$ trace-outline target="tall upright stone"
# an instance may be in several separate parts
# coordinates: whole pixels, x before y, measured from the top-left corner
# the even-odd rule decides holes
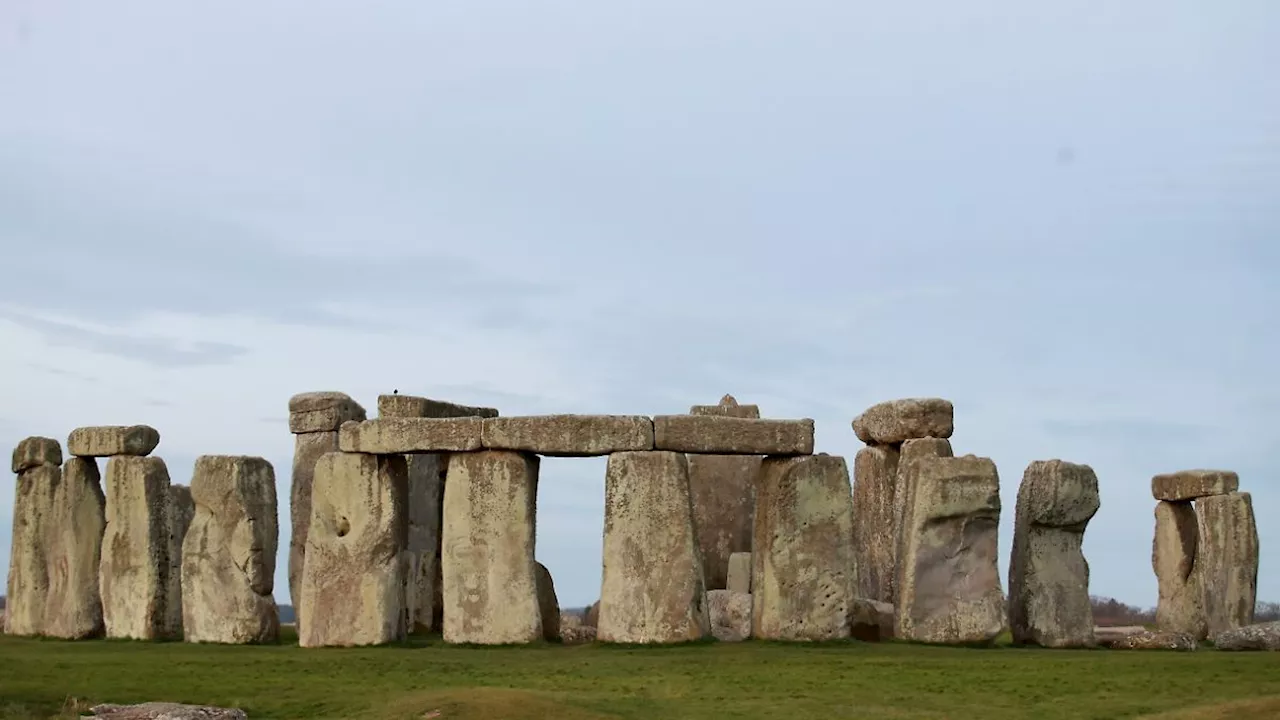
[[[1226,494],[1201,497],[1194,502],[1198,521],[1198,545],[1196,562],[1202,579],[1203,599],[1208,636],[1212,640],[1221,633],[1252,624],[1255,610],[1259,559],[1259,539],[1250,494],[1246,492],[1230,492]]]
[[[931,459],[954,457],[950,440],[943,438],[921,438],[906,441],[900,446],[897,469],[896,487],[893,501],[894,529],[892,533],[896,547],[890,601],[898,612],[901,607],[901,567],[908,535],[906,528],[908,508],[913,507],[920,464]]]
[[[300,634],[305,621],[301,600],[301,585],[311,513],[311,501],[316,463],[323,454],[339,450],[338,431],[343,422],[350,420],[366,420],[364,407],[342,392],[322,391],[297,394],[289,400],[290,430],[295,436],[295,450],[292,465],[290,503],[291,529],[288,568],[291,601],[295,609],[296,619]]]
[[[1015,643],[1057,648],[1093,646],[1094,642],[1094,625],[1089,593],[1089,566],[1081,550],[1085,529],[1100,507],[1097,476],[1089,466],[1054,460],[1032,462],[1025,471],[1018,495],[1014,535],[1009,574],[1009,623]]]
[[[414,453],[406,454],[408,502],[408,531],[406,553],[405,619],[407,632],[429,632],[435,629],[435,599],[439,594],[437,583],[440,576],[442,497],[447,473],[448,453]],[[398,393],[378,396],[378,418],[417,418],[440,419],[469,417],[486,418],[498,416],[498,410],[491,408],[466,406]]]
[[[257,456],[205,456],[197,457],[190,490],[196,512],[183,542],[182,563],[183,624],[185,641],[238,644],[276,642],[279,630],[278,610],[273,594],[278,538],[277,499],[274,470],[269,462]]]
[[[853,504],[855,515],[853,527],[855,560],[857,571],[857,595],[862,598],[885,602],[893,602],[899,538],[895,501],[898,490],[898,470],[900,451],[897,446],[866,446],[856,454],[854,466]]]
[[[377,645],[404,638],[404,549],[407,543],[407,471],[403,457],[334,452],[323,454],[316,464],[311,496],[311,513],[301,588],[300,616],[308,619],[298,627],[301,647]]]
[[[921,458],[917,463],[904,515],[902,552],[899,558],[897,624],[897,638],[936,644],[979,644],[992,642],[1005,628],[1006,608],[998,570],[999,478],[992,460],[968,455],[961,457]]]
[[[708,591],[726,588],[729,558],[734,552],[750,552],[755,500],[755,483],[763,458],[759,456],[734,455],[690,454],[687,458],[695,524]],[[725,395],[717,406],[692,406],[690,414],[757,419],[761,414],[757,405],[739,405],[731,395]]]
[[[170,540],[170,477],[164,462],[159,457],[112,456],[106,465],[106,526],[102,544],[99,581],[107,637],[151,640],[172,638]]]
[[[596,639],[603,642],[646,644],[687,642],[707,637],[711,632],[700,549],[695,530],[687,460],[682,453],[670,451],[635,451],[610,454],[607,466],[603,552],[603,570]]]
[[[442,573],[443,577],[443,638],[447,643],[492,644],[531,643],[543,637],[534,555],[536,498],[539,458],[529,453],[493,450],[450,455],[444,497]]]
[[[46,534],[54,519],[53,497],[61,479],[62,448],[55,439],[29,436],[16,446],[12,458],[12,469],[16,474],[11,553],[6,595],[5,633],[17,635],[39,635],[43,633],[45,621],[45,601],[49,591],[49,561]]]
[[[103,537],[105,530],[105,499],[96,460],[86,457],[72,457],[67,459],[62,469],[62,478],[54,494],[53,507],[55,520],[48,529],[49,589],[45,604],[44,636],[75,639],[100,637],[105,631],[100,593],[99,570]]]
[[[166,636],[175,638],[183,635],[183,604],[182,575],[183,563],[182,556],[185,537],[195,515],[195,504],[189,486],[174,484],[169,487],[169,502],[166,510],[169,530],[168,538],[169,544],[168,557],[170,569],[168,577],[168,611]]]
[[[767,459],[763,461],[757,493],[752,560],[752,636],[761,640],[816,641],[851,637],[850,621],[856,581],[853,547],[853,512],[849,474],[844,457],[825,455]]]
[[[1201,573],[1197,565],[1197,550],[1199,543],[1199,531],[1195,507],[1188,501],[1159,501],[1155,509],[1155,526],[1152,555],[1152,565],[1158,581],[1159,595],[1156,620],[1161,631],[1184,633],[1197,640],[1207,638],[1207,630]]]

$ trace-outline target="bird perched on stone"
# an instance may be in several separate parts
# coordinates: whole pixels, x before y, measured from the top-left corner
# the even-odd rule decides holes
[[[398,389],[394,389],[392,393],[398,395]]]

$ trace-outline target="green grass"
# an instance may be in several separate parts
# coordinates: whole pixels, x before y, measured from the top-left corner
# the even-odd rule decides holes
[[[301,649],[293,645],[238,647],[116,641],[62,642],[0,636],[0,718],[77,717],[76,711],[95,703],[159,700],[244,707],[251,718],[423,718],[438,710],[440,720],[487,718],[559,720],[721,718],[940,718],[1025,719],[1158,717],[1164,720],[1280,718],[1280,653],[1053,651],[1008,648],[970,649],[852,642],[806,646],[754,642],[649,648],[544,645],[514,648],[449,647],[433,637],[391,647],[356,649]]]

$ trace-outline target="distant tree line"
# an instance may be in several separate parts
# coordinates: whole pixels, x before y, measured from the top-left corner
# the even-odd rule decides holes
[[[1090,596],[1095,624],[1099,626],[1155,625],[1156,608],[1142,608],[1126,604],[1113,598],[1100,596]],[[1255,623],[1280,621],[1280,603],[1262,601],[1257,603],[1255,611]]]

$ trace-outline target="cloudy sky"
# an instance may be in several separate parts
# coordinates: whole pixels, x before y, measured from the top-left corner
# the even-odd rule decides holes
[[[551,413],[677,414],[730,392],[772,417],[814,417],[819,450],[853,457],[859,446],[849,420],[875,401],[943,395],[956,403],[955,449],[997,461],[1005,508],[1000,547],[1008,552],[1017,486],[1027,462],[1054,457],[1093,465],[1101,480],[1102,508],[1085,536],[1094,592],[1153,606],[1151,475],[1194,466],[1238,470],[1262,521],[1261,597],[1280,601],[1280,423],[1280,328],[1280,74],[1274,70],[1280,11],[1274,2],[914,2],[378,2],[172,3],[6,0],[0,13],[0,446],[34,434],[64,438],[76,425],[152,423],[174,481],[186,484],[198,454],[261,454],[276,466],[284,548],[288,546],[289,396],[305,390],[345,390],[371,409],[390,390],[500,408],[504,415]],[[539,500],[538,557],[551,569],[564,605],[591,603],[599,592],[604,460],[544,460]],[[14,481],[0,481],[0,572],[8,565]],[[289,599],[282,551],[275,596]]]

